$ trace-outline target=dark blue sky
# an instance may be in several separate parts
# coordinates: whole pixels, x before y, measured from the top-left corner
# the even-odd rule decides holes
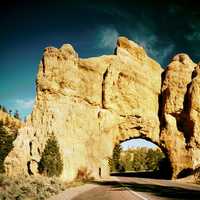
[[[0,4],[0,21],[1,25],[0,38],[0,68],[1,72],[0,85],[0,103],[13,110],[18,109],[23,117],[32,110],[32,104],[35,94],[35,80],[37,72],[37,67],[42,55],[43,49],[48,46],[60,47],[64,43],[71,43],[75,48],[81,57],[87,57],[96,56],[104,54],[112,54],[114,50],[116,40],[119,35],[124,35],[137,42],[145,48],[149,55],[155,59],[164,67],[165,67],[173,55],[180,52],[188,53],[192,59],[196,62],[200,61],[200,5],[195,0],[165,1],[147,0],[133,1],[94,1],[74,1],[71,3],[67,0],[52,1],[10,0],[2,0]]]

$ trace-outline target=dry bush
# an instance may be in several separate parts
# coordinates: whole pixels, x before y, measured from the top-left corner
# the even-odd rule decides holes
[[[51,178],[39,176],[37,177],[30,176],[26,177],[15,178],[11,178],[1,174],[0,177],[0,200],[41,200],[46,199],[51,196],[55,195],[62,191],[66,189],[66,185],[55,177]]]
[[[83,167],[79,169],[78,168],[78,172],[76,178],[77,181],[85,181],[94,180],[94,177],[92,177],[91,172],[92,171],[87,171],[89,170],[85,167]]]

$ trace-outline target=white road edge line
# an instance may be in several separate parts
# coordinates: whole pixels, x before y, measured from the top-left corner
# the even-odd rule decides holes
[[[137,196],[143,200],[151,200],[149,199],[145,197],[144,197],[138,193],[132,190],[126,186],[122,184],[119,182],[122,186],[126,188],[129,192]],[[119,181],[121,180],[115,177],[117,181]]]
[[[127,187],[122,184],[121,185],[126,188],[129,192],[135,195],[144,200],[150,200],[148,198],[144,197],[138,193],[132,190],[128,187]]]
[[[134,191],[127,187],[124,187],[131,193],[132,193],[140,198],[144,200],[150,200],[148,198],[144,197],[138,193]]]

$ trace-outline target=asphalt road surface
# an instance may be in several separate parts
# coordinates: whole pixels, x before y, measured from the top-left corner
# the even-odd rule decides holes
[[[61,194],[56,197],[50,199],[53,200],[170,200],[168,199],[175,200],[200,200],[200,186],[193,184],[189,184],[183,183],[176,181],[156,179],[145,178],[131,177],[125,177],[119,176],[121,177],[113,177],[112,179],[93,182],[80,187],[70,189],[65,191]]]

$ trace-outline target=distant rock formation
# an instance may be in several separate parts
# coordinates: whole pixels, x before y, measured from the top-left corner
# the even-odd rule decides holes
[[[108,159],[112,156],[112,152],[115,144],[132,138],[143,138],[151,141],[159,146],[164,152],[170,161],[173,172],[173,178],[179,177],[184,171],[195,169],[200,163],[200,102],[199,98],[200,86],[200,67],[192,62],[186,54],[178,54],[164,71],[157,62],[149,58],[142,47],[124,37],[120,37],[117,42],[117,47],[114,55],[109,55],[85,59],[80,59],[72,46],[66,43],[59,49],[52,47],[46,48],[40,64],[37,79],[37,93],[33,111],[23,128],[19,130],[19,134],[14,143],[14,147],[5,160],[5,167],[7,175],[14,176],[23,173],[37,174],[37,167],[47,140],[53,133],[57,139],[64,164],[61,178],[67,180],[73,180],[82,168],[92,176],[96,178],[100,176],[104,177],[109,175]]]

